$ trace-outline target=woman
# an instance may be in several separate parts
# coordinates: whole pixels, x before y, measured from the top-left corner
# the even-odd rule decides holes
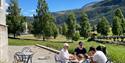
[[[79,45],[75,50],[74,54],[77,56],[80,54],[81,54],[85,55],[86,53],[86,48],[85,50],[84,46],[82,42],[79,42]]]
[[[71,56],[68,51],[69,46],[68,43],[64,43],[64,46],[61,50],[59,54],[59,56],[61,63],[68,63],[70,59],[71,61],[73,57],[72,58],[72,54]]]

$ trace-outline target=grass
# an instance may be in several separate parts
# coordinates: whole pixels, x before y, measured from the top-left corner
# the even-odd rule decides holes
[[[27,46],[32,45],[38,44],[42,45],[54,48],[58,50],[59,50],[63,47],[63,43],[65,42],[59,41],[40,41],[26,40],[11,39],[9,39],[9,45],[20,46],[25,46],[29,45]],[[105,44],[105,45],[107,48],[109,57],[111,57],[111,59],[112,59],[114,63],[125,63],[125,59],[124,61],[125,57],[125,46],[117,45]],[[87,40],[83,40],[83,38],[81,38],[80,41],[83,41],[85,46],[87,49],[88,50],[90,46],[97,46],[101,43],[91,42],[87,42]],[[73,53],[75,47],[77,47],[78,43],[79,42],[75,42],[73,43],[69,43],[70,46],[69,51],[71,53]]]
[[[16,38],[28,39],[37,39],[31,34],[27,34],[29,35],[25,35],[17,36]]]

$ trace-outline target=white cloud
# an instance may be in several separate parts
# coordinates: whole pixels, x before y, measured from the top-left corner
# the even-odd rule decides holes
[[[5,6],[8,7],[10,5],[7,3],[5,3]]]
[[[30,12],[35,12],[34,8],[33,10],[30,10]]]
[[[34,13],[35,15],[35,10],[34,9],[32,10],[25,10],[27,11],[23,10],[22,9],[22,14],[26,16],[33,16]]]

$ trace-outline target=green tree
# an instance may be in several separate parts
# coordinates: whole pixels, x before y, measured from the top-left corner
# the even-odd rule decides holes
[[[62,26],[60,25],[58,26],[59,34],[62,34]]]
[[[124,34],[125,32],[125,19],[122,11],[120,8],[116,9],[115,14],[115,16],[116,16],[121,20],[119,20],[121,24],[123,31]]]
[[[80,26],[81,26],[80,30],[80,34],[81,36],[86,38],[89,37],[89,33],[91,32],[91,28],[87,14],[83,13],[82,12],[82,16],[80,18]]]
[[[76,20],[76,18],[74,13],[72,12],[70,13],[69,14],[66,22],[67,24],[67,28],[68,28],[66,36],[68,39],[72,39],[75,33],[76,29],[76,23],[77,25]]]
[[[76,41],[78,41],[80,37],[80,33],[78,31],[76,32],[75,33],[73,37],[73,40]]]
[[[57,36],[58,36],[59,32],[59,30],[56,24],[54,23],[53,22],[51,28],[52,26],[52,33],[53,31],[52,35],[54,38],[55,40]]]
[[[32,33],[33,29],[33,23],[31,22],[26,23],[28,24],[28,32],[31,33]]]
[[[41,38],[42,34],[42,28],[40,27],[42,27],[40,22],[37,16],[34,15],[34,17],[33,28],[32,32],[36,38]]]
[[[125,33],[125,18],[123,18],[121,22],[122,22],[121,27],[122,25],[123,33]]]
[[[92,27],[92,31],[96,31],[97,29],[96,25],[93,25]]]
[[[62,35],[66,35],[67,33],[68,27],[67,29],[67,24],[65,22],[62,26]]]
[[[55,26],[55,21],[54,23],[55,19],[54,18],[48,10],[48,6],[45,0],[38,0],[38,5],[36,11],[37,13],[34,18],[34,28],[33,26],[34,30],[33,31],[34,35],[39,37],[43,36],[43,40],[44,40],[53,35],[53,28],[51,28],[51,25],[53,27],[53,22]],[[37,25],[37,26],[36,27],[36,25]],[[37,30],[38,29],[40,30]]]
[[[24,23],[23,19],[20,14],[21,9],[20,9],[18,4],[18,0],[10,0],[10,2],[9,6],[7,10],[8,13],[7,18],[8,32],[13,34],[15,39],[16,35],[21,34],[19,33],[23,32],[23,26],[24,28],[23,23]]]
[[[52,28],[56,26],[56,25],[54,21],[55,21],[54,17],[49,13],[45,15],[44,15],[43,19],[44,21],[43,26],[44,24],[43,29],[43,37],[45,37],[45,39],[51,36],[53,36],[54,31],[52,30],[55,28]],[[46,24],[46,25],[45,26],[45,24]]]
[[[80,28],[81,28],[79,23],[77,23],[76,26],[76,30],[80,30]]]
[[[121,26],[119,17],[115,16],[114,15],[113,22],[112,31],[114,35],[121,35],[123,33],[122,26]]]
[[[43,36],[43,40],[45,40],[45,36],[48,35],[45,33],[49,33],[44,31],[46,30],[47,32],[49,28],[50,29],[49,27],[48,29],[49,22],[48,24],[48,20],[49,16],[48,18],[49,15],[48,8],[47,4],[45,0],[38,0],[36,12],[36,15],[34,15],[34,19],[33,28],[33,33],[35,37],[40,38],[42,37],[40,36]],[[48,28],[47,31],[45,28]],[[37,26],[36,27],[36,25],[37,25]],[[45,27],[45,26],[46,26],[47,27]]]
[[[124,16],[120,8],[119,8],[115,10],[115,16],[119,17],[120,18],[124,18]]]
[[[97,32],[102,34],[103,35],[108,35],[108,33],[110,30],[110,26],[108,20],[107,21],[106,17],[102,17],[98,23],[97,28]]]

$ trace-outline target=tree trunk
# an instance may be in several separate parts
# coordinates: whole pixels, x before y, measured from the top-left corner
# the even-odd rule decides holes
[[[43,41],[45,41],[45,36],[43,36]]]
[[[56,39],[56,36],[54,36],[54,39]]]
[[[16,33],[14,33],[13,36],[13,38],[16,38]]]

